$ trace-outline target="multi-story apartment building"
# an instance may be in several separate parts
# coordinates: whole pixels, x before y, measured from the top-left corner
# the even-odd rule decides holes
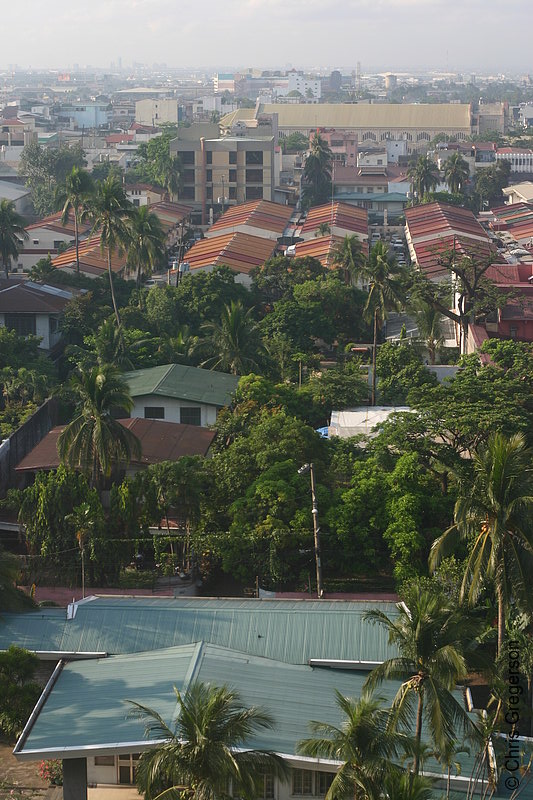
[[[179,136],[170,143],[171,154],[179,155],[183,166],[182,183],[178,199],[201,211],[203,225],[208,222],[208,209],[217,206],[224,207],[256,199],[273,200],[275,183],[274,136],[220,136],[217,125],[194,125],[189,128],[180,129]]]

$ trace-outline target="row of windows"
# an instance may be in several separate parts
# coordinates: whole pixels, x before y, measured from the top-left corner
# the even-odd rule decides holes
[[[329,789],[334,778],[334,773],[324,772],[316,772],[309,770],[291,769],[291,794],[298,797],[307,796],[324,797]],[[135,784],[136,768],[141,754],[123,754],[118,756],[118,779],[120,784]],[[258,800],[274,800],[275,795],[273,775],[264,775],[262,791],[259,795]],[[96,756],[94,760],[95,766],[115,767],[115,758],[112,754],[107,756]]]
[[[246,165],[263,165],[263,151],[253,151],[245,151],[245,161]],[[183,165],[195,165],[195,151],[181,151],[178,154]],[[237,164],[237,151],[228,151],[228,164]],[[213,151],[206,151],[206,164],[212,164],[213,155]]]
[[[246,169],[246,173],[245,177],[246,183],[263,183],[263,169]],[[195,184],[195,170],[184,170],[182,174],[182,180],[185,185]],[[224,182],[237,183],[237,170],[229,170],[228,175],[228,180]],[[206,183],[213,183],[213,171],[209,168],[206,172]],[[215,173],[215,181],[221,185],[223,178],[219,177]]]
[[[201,407],[180,407],[180,423],[199,426],[201,425]],[[165,419],[165,407],[144,407],[144,417],[147,419]]]

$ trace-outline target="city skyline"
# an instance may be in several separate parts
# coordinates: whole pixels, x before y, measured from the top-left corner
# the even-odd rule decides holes
[[[35,0],[22,5],[10,4],[3,12],[4,30],[24,30],[24,51],[17,36],[4,38],[1,70],[12,64],[35,69],[65,68],[75,64],[106,68],[121,57],[123,65],[164,63],[170,68],[207,69],[222,65],[272,67],[289,62],[304,69],[321,64],[354,69],[359,60],[367,70],[409,72],[433,69],[446,72],[524,73],[530,71],[528,28],[529,0],[509,0],[504,7],[477,0],[384,0],[355,0],[349,5],[338,0],[238,0],[229,0],[223,5],[212,0],[205,1],[200,12],[180,19],[180,11],[171,0],[115,0],[66,6],[53,0],[44,7]]]

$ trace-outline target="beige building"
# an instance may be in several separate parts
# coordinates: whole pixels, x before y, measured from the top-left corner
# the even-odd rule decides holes
[[[178,120],[178,101],[174,99],[146,99],[135,102],[135,121],[140,124],[144,125],[157,126],[161,124],[177,124]]]
[[[274,136],[232,136],[220,137],[217,125],[199,125],[181,129],[178,137],[171,142],[170,148],[172,155],[179,155],[183,166],[182,184],[178,199],[202,211],[202,224],[208,224],[208,209],[243,203],[252,200],[273,200],[275,180]]]
[[[339,132],[354,133],[359,144],[384,143],[391,140],[406,140],[408,153],[424,150],[436,135],[443,133],[460,141],[465,140],[475,131],[470,104],[326,104],[312,105],[260,104],[254,109],[241,109],[223,118],[220,124],[230,127],[240,121],[251,120],[266,121],[275,117],[280,139],[296,131],[308,136],[319,128],[333,128]]]

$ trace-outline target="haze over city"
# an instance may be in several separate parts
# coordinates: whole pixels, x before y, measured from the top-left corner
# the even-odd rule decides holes
[[[358,60],[368,69],[412,70],[434,68],[453,71],[472,70],[510,73],[529,70],[530,35],[527,23],[531,10],[530,0],[508,0],[505,5],[477,0],[354,0],[349,3],[333,0],[229,0],[224,3],[206,0],[199,9],[167,0],[117,0],[67,4],[54,0],[44,5],[38,0],[6,4],[2,12],[3,31],[24,31],[24,48],[17,36],[4,36],[0,66],[5,69],[10,65],[59,68],[75,64],[107,67],[121,56],[124,66],[134,63],[164,63],[171,67],[202,67],[283,66],[288,62],[305,68],[322,65],[352,68]]]

